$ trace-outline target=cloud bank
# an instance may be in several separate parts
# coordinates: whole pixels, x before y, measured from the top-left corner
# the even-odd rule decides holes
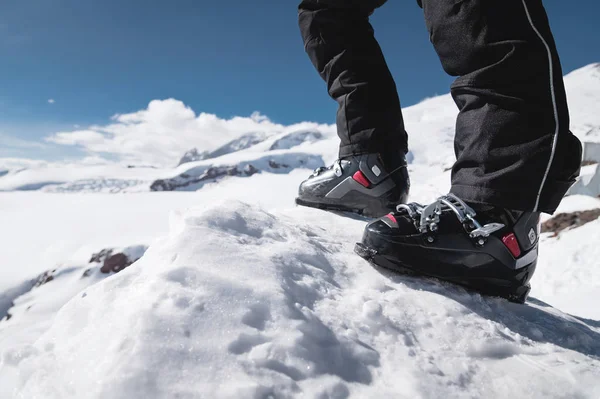
[[[276,133],[288,130],[331,127],[306,122],[290,126],[286,126],[274,123],[265,116],[255,112],[249,117],[234,117],[230,119],[222,119],[213,114],[201,113],[197,115],[193,110],[180,101],[173,99],[151,101],[146,109],[127,114],[119,114],[112,117],[108,125],[96,125],[72,131],[55,133],[45,139],[47,142],[68,146],[77,146],[91,155],[109,155],[126,162],[171,166],[177,162],[184,152],[192,148],[196,148],[201,151],[214,149],[231,140],[244,134],[253,132]]]

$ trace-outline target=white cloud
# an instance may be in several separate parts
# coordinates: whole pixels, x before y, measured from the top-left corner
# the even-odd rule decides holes
[[[55,100],[51,98],[46,101],[50,104],[54,104],[55,102]]]
[[[77,146],[83,148],[90,154],[110,154],[125,162],[138,162],[172,166],[177,162],[185,151],[195,147],[202,151],[213,149],[245,133],[254,132],[274,133],[294,128],[316,126],[316,124],[304,124],[286,127],[272,122],[267,117],[256,112],[249,117],[233,117],[229,119],[222,119],[213,114],[201,113],[197,115],[193,110],[180,101],[173,99],[151,101],[146,109],[131,113],[114,115],[109,124],[91,126],[86,129],[56,133],[46,138],[46,141],[62,145]]]

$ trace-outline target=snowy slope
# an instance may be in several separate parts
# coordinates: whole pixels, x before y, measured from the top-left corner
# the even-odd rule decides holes
[[[525,398],[594,398],[600,396],[600,325],[567,315],[537,300],[523,306],[468,293],[454,286],[398,276],[373,268],[352,254],[352,245],[360,236],[363,222],[313,210],[298,209],[273,214],[247,204],[226,202],[202,209],[194,208],[172,215],[171,234],[153,246],[139,262],[117,276],[86,289],[61,309],[48,332],[32,346],[3,354],[13,367],[19,366],[19,397],[72,398],[191,397],[205,398],[288,397],[399,397],[414,398],[511,397],[517,392]]]
[[[573,72],[565,77],[565,82],[571,119],[571,130],[583,141],[600,142],[600,114],[599,110],[600,92],[600,63],[596,63],[587,66]]]

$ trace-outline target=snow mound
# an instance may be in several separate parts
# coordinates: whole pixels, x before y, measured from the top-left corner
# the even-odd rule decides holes
[[[296,209],[277,215],[236,201],[172,214],[170,235],[153,245],[139,261],[121,273],[84,290],[61,309],[50,328],[35,345],[20,349],[19,356],[4,355],[4,362],[19,370],[18,396],[29,398],[85,398],[177,397],[181,398],[396,397],[510,397],[519,391],[519,396],[533,398],[596,397],[600,394],[600,324],[571,317],[535,299],[523,306],[466,292],[463,288],[432,281],[400,276],[372,268],[350,250],[364,227],[359,219],[335,223],[337,216],[313,210]]]
[[[110,249],[104,250],[92,256],[89,263],[81,262],[67,262],[41,274],[34,279],[26,281],[0,294],[0,397],[5,398],[16,397],[10,388],[14,386],[19,372],[14,366],[31,353],[32,345],[52,324],[54,317],[60,308],[85,289],[101,281],[141,257],[146,250],[146,246],[133,246],[131,247]],[[111,266],[110,270],[105,268]]]

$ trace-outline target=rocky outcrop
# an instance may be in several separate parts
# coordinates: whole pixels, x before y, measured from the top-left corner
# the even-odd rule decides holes
[[[213,151],[208,151],[200,152],[195,148],[191,149],[190,151],[186,152],[179,162],[178,166],[186,163],[199,161],[216,158],[218,157],[249,148],[264,141],[267,137],[266,133],[258,132],[252,132],[244,135],[227,143]]]
[[[153,182],[150,187],[150,191],[174,191],[209,181],[214,181],[226,176],[250,176],[260,171],[250,164],[248,164],[240,171],[237,166],[210,167],[205,172],[198,176],[193,176],[185,173],[170,179],[160,179]]]
[[[287,173],[296,168],[301,168],[314,169],[323,165],[323,161],[321,157],[316,155],[299,152],[286,152],[282,153],[254,154],[255,158],[233,165],[212,165],[207,162],[211,161],[202,162],[187,169],[179,169],[180,173],[172,177],[155,180],[150,186],[150,191],[194,191],[202,188],[204,184],[218,181],[229,176],[248,177],[260,172],[281,173]]]
[[[0,293],[0,322],[10,320],[12,317],[10,310],[14,305],[14,300],[24,294],[30,291],[35,285],[36,281],[35,280],[31,280],[22,283],[17,286]]]
[[[193,148],[185,153],[178,163],[178,166],[187,163],[191,162],[200,161],[208,158],[209,153],[206,151],[200,153],[196,148]]]
[[[262,132],[252,132],[254,133],[249,133],[242,136],[229,142],[213,151],[209,153],[206,159],[210,159],[215,158],[232,153],[244,150],[262,142],[267,138],[266,134]]]
[[[299,145],[305,142],[314,142],[323,139],[323,134],[319,132],[315,131],[301,131],[288,134],[282,137],[277,140],[271,145],[270,150],[274,150],[289,149]]]
[[[92,255],[89,263],[94,263],[101,264],[99,271],[104,274],[117,273],[130,266],[142,256],[147,247],[139,246],[137,247],[129,247],[122,250],[108,249],[104,249],[97,253]],[[89,276],[91,269],[87,269],[84,273],[83,277]]]
[[[600,218],[600,209],[593,209],[595,210],[580,211],[569,213],[562,213],[557,215],[543,223],[542,224],[541,229],[542,233],[553,233],[556,235],[565,230],[580,227],[586,224],[594,221]]]

